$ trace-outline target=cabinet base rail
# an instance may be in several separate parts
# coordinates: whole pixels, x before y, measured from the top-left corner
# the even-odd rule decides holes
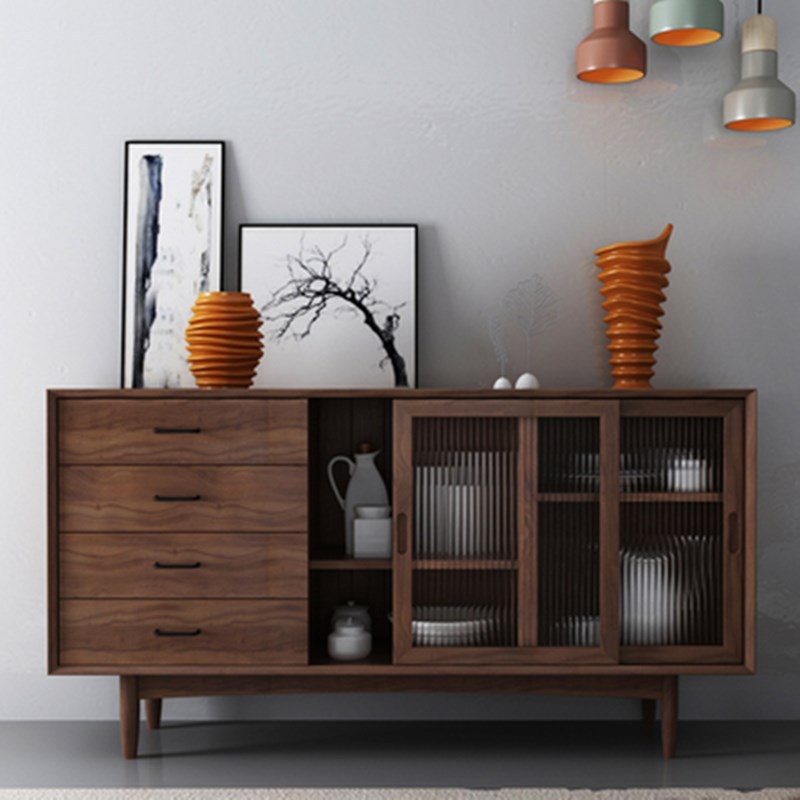
[[[463,693],[503,693],[578,696],[605,696],[638,698],[642,700],[642,716],[645,723],[652,725],[655,720],[656,702],[660,703],[662,751],[666,760],[675,756],[677,741],[678,703],[678,677],[673,675],[632,677],[595,676],[335,676],[306,678],[287,676],[148,676],[124,675],[120,678],[120,728],[123,757],[130,760],[137,756],[140,715],[140,700],[144,700],[148,729],[160,728],[163,698],[204,696],[356,692]]]

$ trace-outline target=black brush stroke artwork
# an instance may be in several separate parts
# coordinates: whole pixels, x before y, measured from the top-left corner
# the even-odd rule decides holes
[[[146,155],[140,161],[140,178],[142,189],[138,211],[137,220],[135,267],[135,285],[133,361],[132,387],[141,389],[144,385],[144,361],[149,342],[151,328],[156,316],[156,297],[150,291],[153,267],[158,253],[159,221],[159,212],[162,195],[162,181],[163,159],[158,155]]]
[[[372,244],[367,236],[362,239],[362,255],[345,280],[339,280],[334,276],[333,263],[348,244],[346,235],[340,244],[328,252],[316,246],[307,249],[302,236],[297,254],[287,254],[285,265],[290,278],[272,294],[272,298],[262,308],[265,320],[279,323],[272,336],[276,342],[291,334],[295,339],[303,339],[309,336],[314,325],[318,321],[330,304],[343,303],[345,309],[361,316],[363,322],[378,338],[385,355],[379,365],[382,369],[387,361],[391,364],[396,387],[409,387],[406,361],[396,347],[396,333],[401,323],[400,311],[407,303],[391,305],[376,298],[378,281],[363,274],[372,254]]]

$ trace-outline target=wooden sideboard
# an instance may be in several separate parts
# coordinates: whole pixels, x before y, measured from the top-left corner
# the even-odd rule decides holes
[[[503,692],[640,697],[645,717],[653,718],[659,701],[664,756],[676,752],[678,675],[750,674],[755,670],[755,392],[751,390],[665,391],[483,391],[437,390],[347,391],[51,390],[48,394],[49,464],[49,674],[119,676],[122,749],[126,758],[136,757],[140,700],[144,700],[149,726],[158,727],[164,697],[301,692]],[[344,517],[324,476],[331,457],[353,453],[362,441],[381,451],[377,463],[392,493],[393,558],[365,560],[344,557]],[[325,650],[333,608],[351,599],[368,606],[373,620],[373,652],[363,662],[332,662]]]

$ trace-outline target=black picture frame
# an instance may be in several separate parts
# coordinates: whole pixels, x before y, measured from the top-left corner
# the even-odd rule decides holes
[[[243,223],[239,227],[238,288],[251,294],[264,319],[265,351],[254,386],[268,388],[412,388],[417,386],[418,360],[418,312],[419,227],[417,223],[400,222],[380,223],[324,222]],[[364,313],[338,298],[322,309],[317,305],[318,317],[312,321],[313,314],[299,315],[295,321],[312,329],[304,335],[306,328],[291,327],[281,336],[271,318],[278,307],[266,307],[275,299],[271,293],[290,280],[286,261],[307,245],[310,251],[317,247],[339,259],[350,255],[350,264],[361,264],[360,258],[367,256],[356,279],[368,278],[383,294],[382,299],[372,298],[379,309],[373,326]],[[363,370],[351,370],[349,362],[355,358],[351,339],[332,348],[331,340],[350,336],[351,331],[330,326],[327,335],[314,329],[323,316],[354,317],[376,335],[365,343],[359,339],[358,349],[363,357]],[[405,382],[398,380],[402,373],[376,328],[380,329],[387,338],[392,337],[405,368]],[[275,349],[290,340],[298,345],[285,357]],[[371,341],[377,357],[373,362],[365,356]],[[365,252],[364,236],[371,239],[372,250]],[[255,237],[265,239],[269,245],[254,246]],[[330,268],[335,271],[341,267],[338,263]],[[368,287],[362,282],[360,288],[365,291]]]

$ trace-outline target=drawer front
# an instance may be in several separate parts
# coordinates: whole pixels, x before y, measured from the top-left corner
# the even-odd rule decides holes
[[[59,456],[61,463],[107,464],[164,463],[254,463],[305,464],[307,460],[307,403],[303,400],[221,400],[199,399],[62,399],[59,404]]]
[[[63,666],[231,666],[298,665],[307,663],[307,602],[302,600],[63,600],[60,605],[59,663]]]
[[[75,533],[62,535],[59,544],[59,594],[63,598],[303,598],[308,594],[307,560],[307,537],[303,534],[100,534]]]
[[[60,494],[59,523],[61,532],[165,531],[176,532],[256,532],[277,531],[305,532],[307,528],[307,473],[305,467],[233,466],[114,467],[108,466],[66,466],[59,470]]]

